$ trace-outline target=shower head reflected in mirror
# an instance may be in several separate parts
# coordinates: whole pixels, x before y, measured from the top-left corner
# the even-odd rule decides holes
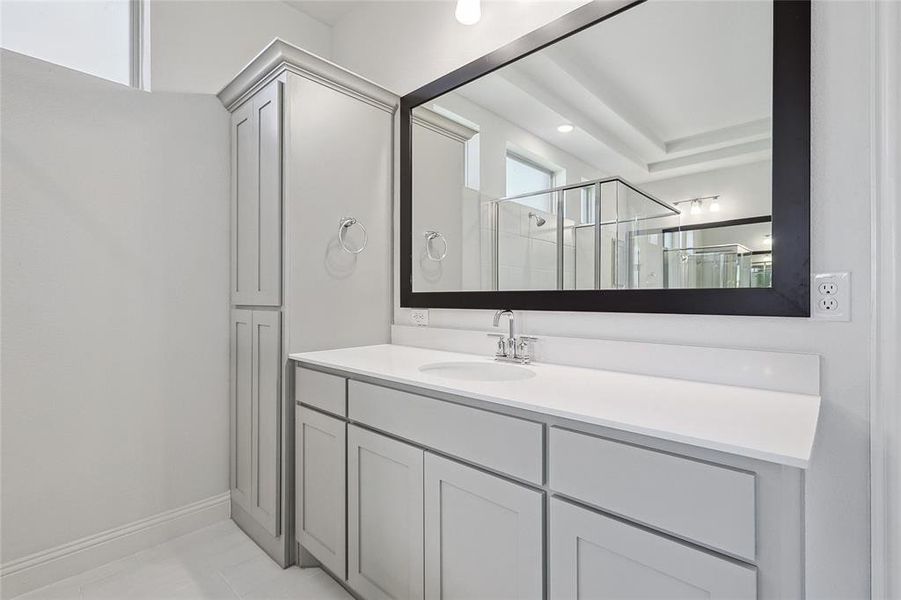
[[[537,214],[533,212],[529,212],[529,218],[530,218],[534,217],[536,221],[536,226],[541,227],[546,224],[546,220]]]

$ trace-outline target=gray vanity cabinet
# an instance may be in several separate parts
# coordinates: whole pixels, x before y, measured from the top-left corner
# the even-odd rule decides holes
[[[231,233],[231,302],[236,305],[275,306],[281,305],[281,154],[281,82],[276,80],[267,85],[232,113],[231,124]]]
[[[617,600],[625,598],[644,598],[734,600],[751,600],[757,598],[756,570],[752,567],[714,555],[620,520],[553,498],[550,503],[550,598],[554,600],[590,599],[595,600]]]
[[[426,597],[430,599],[463,600],[477,598],[539,600],[543,594],[542,518],[543,496],[540,492],[427,452],[425,456],[425,575]]]
[[[347,491],[348,515],[348,584],[366,600],[414,600],[423,598],[423,471],[424,453],[421,449],[349,424],[347,435],[348,461]]]
[[[280,312],[273,310],[232,309],[230,389],[231,387],[231,489],[233,502],[250,515],[261,527],[275,537],[280,532],[280,438],[281,410],[280,401],[281,343]]]
[[[296,501],[295,524],[297,541],[336,576],[342,579],[346,578],[346,527],[345,512],[346,422],[304,407],[298,407],[295,436],[296,458]]]

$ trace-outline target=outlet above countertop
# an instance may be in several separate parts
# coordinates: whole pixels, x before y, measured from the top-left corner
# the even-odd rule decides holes
[[[453,379],[420,368],[441,363],[498,364],[491,357],[389,344],[290,354],[289,358],[304,366],[333,370],[352,377],[356,375],[515,408],[799,468],[808,468],[816,431],[820,405],[819,396],[542,363],[534,363],[522,367],[535,373],[530,378],[499,381]]]

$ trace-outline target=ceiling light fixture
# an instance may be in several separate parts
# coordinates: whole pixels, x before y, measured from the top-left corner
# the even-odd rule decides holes
[[[562,124],[557,127],[557,131],[561,133],[569,133],[573,131],[575,127],[571,124],[566,123],[568,124]]]
[[[673,202],[673,205],[677,207],[681,204],[689,204],[689,214],[694,215],[698,215],[702,214],[704,207],[703,202],[706,200],[710,200],[709,211],[714,213],[716,212],[720,212],[719,195],[710,195],[712,196],[697,197]]]
[[[768,246],[772,246],[772,234],[768,234],[764,236],[764,238],[763,243]]]
[[[702,200],[691,200],[690,213],[692,215],[698,215],[702,213]]]
[[[457,0],[455,15],[458,22],[464,25],[473,25],[479,22],[481,14],[480,0]]]

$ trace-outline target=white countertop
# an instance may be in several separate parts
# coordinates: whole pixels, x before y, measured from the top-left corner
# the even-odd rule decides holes
[[[819,396],[757,389],[541,363],[527,365],[537,376],[525,380],[492,382],[449,379],[420,372],[419,367],[431,363],[457,361],[495,362],[490,357],[387,344],[381,345],[292,354],[290,358],[303,364],[336,369],[349,374],[357,374],[541,413],[800,468],[808,467],[816,430],[820,403]]]

